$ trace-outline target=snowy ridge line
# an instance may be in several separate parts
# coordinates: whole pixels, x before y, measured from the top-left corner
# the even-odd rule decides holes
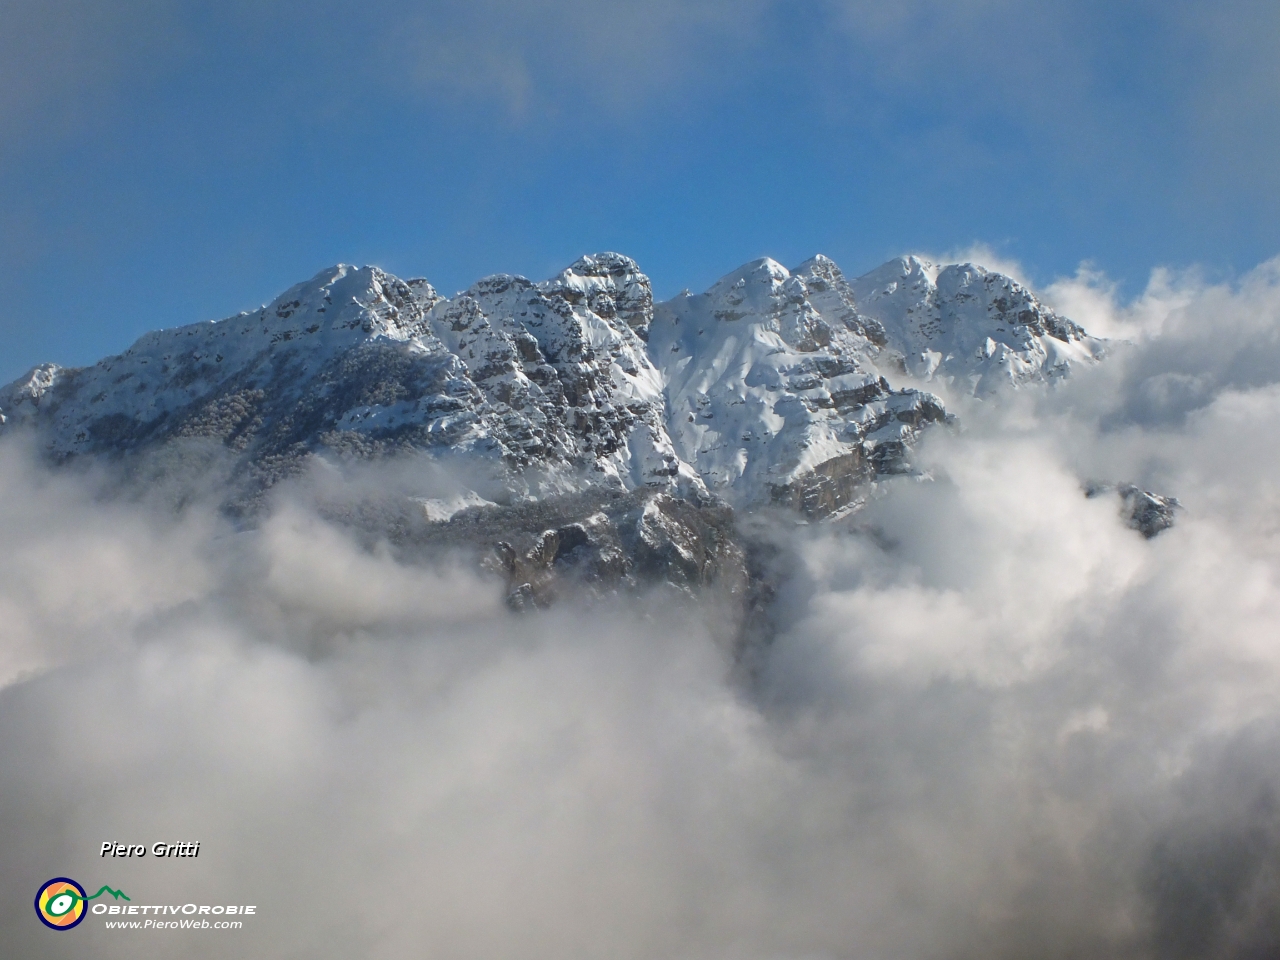
[[[909,448],[927,425],[948,419],[942,402],[922,388],[932,380],[981,395],[1009,386],[1049,381],[1105,357],[1105,344],[1051,311],[1014,280],[971,264],[936,266],[913,256],[892,261],[850,283],[832,260],[818,255],[790,271],[767,257],[742,266],[703,292],[654,305],[650,281],[633,260],[614,252],[586,256],[541,284],[513,274],[487,277],[448,299],[422,279],[402,280],[374,267],[334,265],[255,312],[148,333],[123,353],[82,369],[40,365],[0,391],[0,433],[32,429],[55,462],[90,453],[115,457],[201,449],[231,455],[230,485],[246,510],[274,483],[300,471],[314,454],[369,459],[411,449],[486,465],[506,498],[538,497],[599,486],[623,490],[651,488],[700,499],[709,492],[738,507],[778,502],[821,517],[843,510],[877,476],[910,472]]]

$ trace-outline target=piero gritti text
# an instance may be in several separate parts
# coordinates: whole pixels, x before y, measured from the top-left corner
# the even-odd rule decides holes
[[[144,857],[149,854],[158,858],[199,857],[200,842],[155,842],[149,848],[143,844],[129,844],[107,841],[101,844],[100,857]]]

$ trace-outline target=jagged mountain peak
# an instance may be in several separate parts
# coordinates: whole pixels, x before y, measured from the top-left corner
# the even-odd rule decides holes
[[[828,270],[833,269],[837,271],[840,269],[834,260],[824,254],[818,253],[798,265],[792,272],[797,273],[802,273],[807,272],[813,269]]]
[[[15,420],[20,423],[36,416],[42,398],[55,384],[64,368],[54,363],[44,363],[34,367],[5,388],[3,405],[0,405],[0,427]]]
[[[437,292],[423,277],[403,280],[376,266],[368,265],[361,266],[339,263],[323,269],[309,280],[295,285],[284,292],[263,308],[279,314],[298,308],[288,306],[292,301],[319,306],[345,305],[352,302],[368,306],[381,299],[412,298],[421,303],[429,303],[439,299]]]
[[[930,259],[919,255],[911,254],[891,259],[872,270],[860,276],[856,280],[860,287],[867,291],[871,291],[877,288],[891,288],[884,293],[890,293],[902,286],[931,286],[935,284],[939,273],[943,268]]]
[[[894,390],[879,368],[881,346],[856,314],[849,286],[832,260],[814,257],[792,273],[771,257],[755,260],[726,275],[701,295],[678,297],[656,306],[649,350],[666,383],[669,429],[679,457],[695,467],[712,491],[738,504],[778,502],[798,507],[813,515],[831,514],[855,501],[857,488],[878,474],[907,471],[906,448],[923,425],[946,415],[937,399],[915,390]]]
[[[572,304],[583,306],[597,316],[608,319],[617,317],[641,338],[646,336],[653,314],[653,298],[651,282],[633,259],[617,253],[605,252],[581,257],[558,275],[540,284],[539,288],[548,296],[558,296]]]
[[[907,373],[921,380],[946,382],[954,388],[980,396],[992,394],[1005,387],[1058,379],[1105,356],[1106,342],[1088,335],[1081,327],[1047,307],[1016,279],[972,263],[935,264],[919,256],[892,259],[850,283],[859,316],[878,322],[885,329],[886,345],[900,356]]]
[[[754,260],[723,276],[701,296],[722,305],[720,319],[735,319],[739,312],[738,307],[747,303],[747,310],[767,309],[779,295],[781,285],[790,278],[790,272],[781,264],[771,258],[765,257]]]
[[[518,292],[536,289],[536,284],[522,275],[514,274],[498,273],[483,277],[476,281],[469,287],[459,293],[454,299],[463,298],[477,299],[489,296],[500,295],[512,290]]]
[[[655,305],[650,280],[631,258],[607,252],[584,256],[541,283],[511,273],[488,276],[448,299],[423,279],[402,280],[377,267],[336,264],[288,290],[256,312],[148,333],[123,353],[78,370],[43,364],[0,391],[0,433],[29,428],[54,461],[95,454],[136,464],[135,476],[216,475],[228,509],[251,517],[274,484],[305,469],[312,460],[374,459],[410,452],[461,466],[448,496],[407,494],[386,508],[387,530],[430,544],[479,546],[492,552],[486,563],[508,577],[513,604],[550,602],[562,570],[612,589],[654,577],[681,588],[717,580],[741,597],[751,576],[729,509],[777,505],[820,520],[852,512],[889,476],[912,473],[911,447],[929,425],[953,419],[919,380],[949,383],[982,394],[1010,385],[1049,380],[1102,355],[1101,343],[1043,305],[1017,281],[973,264],[937,265],[918,257],[901,257],[851,281],[830,257],[815,255],[789,270],[773,258],[753,259],[706,289]],[[1147,536],[1172,522],[1173,500],[1123,490],[1124,504]]]
[[[608,276],[618,278],[643,275],[637,262],[628,256],[613,251],[606,251],[593,254],[584,255],[567,267],[563,273],[571,273],[586,277],[603,277]]]
[[[425,279],[402,280],[376,266],[333,265],[250,314],[149,333],[122,354],[77,371],[42,365],[0,393],[0,412],[8,429],[24,422],[40,428],[54,457],[149,450],[175,442],[212,441],[234,453],[245,489],[265,488],[315,454],[374,457],[406,449],[424,449],[485,460],[506,471],[516,496],[602,483],[620,489],[712,490],[736,504],[789,503],[816,515],[838,511],[856,499],[860,483],[909,468],[909,446],[924,426],[947,416],[938,398],[903,383],[903,375],[973,383],[976,391],[1055,375],[1063,364],[1094,359],[1096,341],[1042,305],[1016,281],[972,264],[937,265],[918,257],[898,258],[851,282],[831,258],[817,254],[790,270],[770,257],[756,259],[727,274],[704,292],[654,305],[651,282],[632,258],[605,251],[584,256],[541,283],[508,273],[487,276],[453,298],[442,298]]]
[[[812,290],[821,290],[824,285],[847,285],[847,281],[843,272],[836,262],[823,254],[818,254],[804,261],[792,269],[789,273],[794,277],[800,278]]]

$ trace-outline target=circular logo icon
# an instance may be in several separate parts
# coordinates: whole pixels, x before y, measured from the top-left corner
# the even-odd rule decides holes
[[[86,911],[86,891],[74,880],[65,877],[48,880],[39,890],[35,899],[35,909],[41,921],[47,926],[56,930],[70,929],[82,921]]]

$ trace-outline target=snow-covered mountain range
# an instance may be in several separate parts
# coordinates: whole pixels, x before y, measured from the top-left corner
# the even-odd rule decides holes
[[[790,270],[767,257],[739,267],[703,293],[654,304],[649,278],[625,255],[587,255],[543,283],[511,275],[490,276],[448,299],[422,279],[402,280],[374,267],[332,266],[252,313],[148,333],[124,352],[85,368],[38,367],[0,390],[0,434],[26,434],[54,463],[98,456],[124,465],[133,479],[212,476],[225,509],[251,521],[274,486],[314,465],[387,460],[412,452],[464,480],[448,494],[405,495],[361,505],[350,514],[412,553],[465,545],[481,549],[481,563],[506,575],[513,605],[549,602],[567,577],[609,587],[637,583],[718,584],[733,597],[745,625],[770,589],[734,516],[770,505],[816,520],[853,512],[879,479],[911,472],[911,448],[922,432],[954,419],[931,389],[978,395],[1052,381],[1105,357],[1105,344],[1044,306],[1016,280],[971,264],[935,265],[915,257],[894,260],[850,282],[827,257],[817,256]],[[1176,501],[1158,500],[1171,519]]]
[[[893,261],[850,283],[832,261],[820,255],[789,271],[769,258],[746,264],[703,293],[654,305],[649,280],[629,257],[608,253],[585,257],[541,284],[508,274],[488,277],[452,298],[443,298],[424,279],[402,280],[373,267],[334,266],[253,313],[152,332],[118,355],[77,370],[44,364],[0,391],[0,431],[34,429],[50,456],[60,460],[88,453],[118,456],[179,444],[215,443],[235,456],[237,488],[257,493],[298,470],[314,455],[372,458],[412,448],[487,463],[502,473],[516,497],[535,497],[600,485],[620,490],[659,489],[681,496],[709,491],[738,507],[780,501],[823,516],[854,502],[859,485],[881,474],[905,471],[910,444],[924,427],[947,418],[941,402],[922,386],[942,378],[981,395],[1001,384],[1053,379],[1102,356],[1102,343],[1048,310],[1014,280],[969,264],[938,268],[914,257]]]

